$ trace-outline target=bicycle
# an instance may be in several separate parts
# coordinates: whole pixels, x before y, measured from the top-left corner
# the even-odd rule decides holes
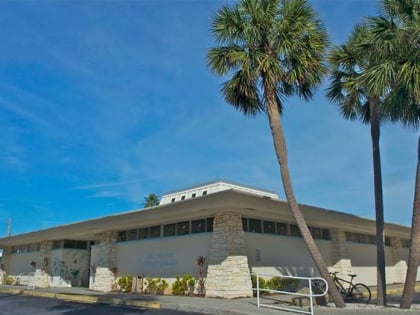
[[[337,272],[329,272],[338,290],[342,296],[345,302],[349,302],[364,303],[368,304],[371,299],[371,292],[369,288],[364,283],[359,283],[353,284],[353,279],[357,276],[354,274],[350,274],[347,276],[351,277],[350,281],[344,279],[337,276]],[[348,284],[348,286],[345,285]]]

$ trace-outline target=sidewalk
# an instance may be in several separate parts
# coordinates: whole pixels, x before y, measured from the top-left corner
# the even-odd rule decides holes
[[[289,315],[294,313],[266,308],[257,308],[256,304],[257,302],[256,298],[243,298],[230,300],[224,299],[189,297],[134,294],[122,293],[105,293],[92,291],[86,288],[73,287],[69,288],[37,288],[34,290],[29,290],[22,286],[14,286],[0,285],[0,293],[7,294],[17,294],[49,298],[53,298],[70,301],[84,303],[98,303],[120,305],[145,309],[163,309],[210,314],[242,315],[269,314],[283,315],[284,313]],[[397,314],[420,314],[420,293],[416,293],[415,304],[411,310],[406,311],[397,309],[402,290],[402,285],[390,285],[388,289],[389,295],[389,302],[387,308],[381,308],[374,305],[374,301],[369,305],[357,305],[348,303],[346,309],[338,309],[333,306],[323,307],[315,307],[313,312],[317,315],[320,314],[324,315],[359,314],[369,315],[370,314],[392,315]],[[376,297],[376,291],[372,289],[372,297]],[[416,288],[416,292],[420,292],[420,283]]]

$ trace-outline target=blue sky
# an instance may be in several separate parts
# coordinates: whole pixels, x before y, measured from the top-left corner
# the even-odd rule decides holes
[[[16,234],[142,207],[144,196],[152,192],[161,195],[167,191],[219,178],[273,190],[284,196],[266,117],[247,118],[226,104],[219,93],[221,79],[208,72],[205,59],[206,50],[214,44],[209,33],[210,21],[218,8],[227,1],[196,1],[161,0],[153,1],[0,1],[0,37],[2,42],[0,64],[0,236],[6,235],[8,218],[13,220],[12,233]],[[311,103],[294,98],[288,100],[283,118],[288,145],[289,164],[296,195],[299,202],[342,211],[369,218],[374,218],[371,149],[369,129],[358,122],[343,121],[335,106],[325,99],[325,84],[318,89]],[[409,226],[411,220],[414,180],[416,161],[417,132],[388,124],[381,132],[385,206],[385,220]],[[376,2],[369,0],[311,0],[312,4],[321,16],[333,43],[342,43],[360,17],[376,13]]]

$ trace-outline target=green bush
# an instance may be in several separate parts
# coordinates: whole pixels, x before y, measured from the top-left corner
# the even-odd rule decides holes
[[[282,290],[284,291],[295,292],[299,283],[299,279],[285,278],[284,278],[277,276],[265,281],[265,279],[261,277],[257,278],[259,279],[259,288],[262,289],[276,290],[280,291]],[[257,279],[256,275],[252,274],[251,277],[252,285],[253,289],[256,289],[257,285]],[[270,292],[265,291],[261,291],[260,294],[264,295],[265,294],[269,294]],[[254,291],[254,296],[256,296],[256,291]]]
[[[181,279],[180,275],[176,275],[176,280],[172,285],[172,291],[173,295],[192,295],[194,291],[195,283],[195,279],[192,275],[188,274],[184,274]]]
[[[118,284],[120,287],[122,291],[127,292],[131,291],[132,287],[133,280],[133,276],[131,275],[126,275],[128,276],[124,276],[118,279]]]
[[[14,278],[10,276],[4,275],[3,282],[3,284],[7,285],[11,285],[15,284],[16,281],[15,278]]]
[[[146,293],[155,294],[164,294],[165,289],[168,287],[168,283],[163,279],[159,278],[154,279],[154,278],[150,276],[145,279],[146,283],[145,282],[146,289]]]

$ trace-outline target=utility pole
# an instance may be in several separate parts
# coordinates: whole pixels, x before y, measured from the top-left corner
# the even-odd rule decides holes
[[[9,218],[8,223],[7,236],[9,237],[11,236],[12,220],[13,219]]]

